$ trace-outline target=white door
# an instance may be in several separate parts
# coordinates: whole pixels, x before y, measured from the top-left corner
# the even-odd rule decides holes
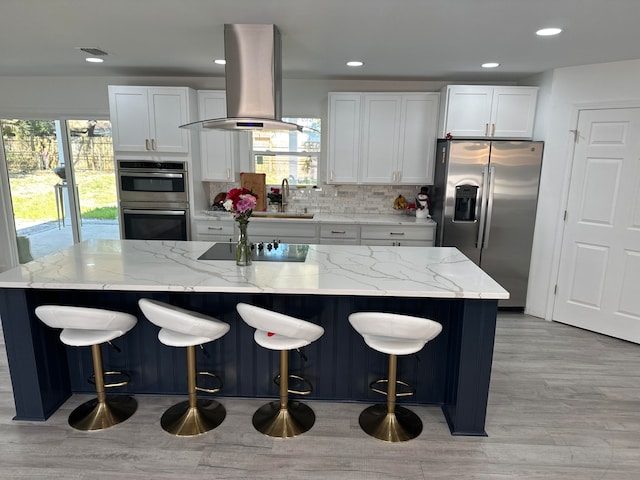
[[[554,320],[640,344],[640,108],[621,109],[581,110],[578,121],[578,139],[574,153],[565,227],[561,254],[558,283],[553,315]]]

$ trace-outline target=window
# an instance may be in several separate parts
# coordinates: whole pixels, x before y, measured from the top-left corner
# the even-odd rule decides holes
[[[255,172],[266,174],[266,184],[271,185],[280,185],[283,178],[287,178],[291,185],[316,185],[318,161],[321,145],[321,120],[317,118],[290,118],[283,118],[283,121],[294,123],[306,127],[303,132],[269,131],[253,131],[252,135]]]

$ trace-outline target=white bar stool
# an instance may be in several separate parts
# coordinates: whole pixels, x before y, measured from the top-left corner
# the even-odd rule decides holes
[[[273,437],[284,438],[297,436],[309,430],[315,422],[315,415],[312,409],[302,402],[288,400],[288,393],[307,395],[311,393],[311,384],[302,377],[289,375],[288,358],[290,349],[298,349],[315,341],[323,335],[324,330],[321,326],[279,313],[239,302],[237,309],[243,320],[250,326],[256,329],[254,339],[258,345],[268,349],[280,351],[280,374],[275,380],[279,385],[280,400],[266,403],[254,413],[253,420],[254,427],[263,434]],[[289,390],[289,380],[290,376],[305,383],[310,387],[304,391]]]
[[[137,320],[135,316],[125,313],[92,308],[54,305],[42,305],[35,309],[36,316],[49,327],[63,329],[59,338],[64,344],[72,346],[91,346],[94,372],[94,379],[97,397],[82,404],[70,414],[68,421],[73,428],[85,431],[101,430],[122,422],[131,417],[137,408],[137,400],[125,395],[106,395],[105,388],[127,385],[130,380],[129,375],[122,372],[104,371],[100,344],[113,340],[123,335],[136,325]],[[105,376],[124,375],[128,380],[115,383],[105,384]]]
[[[406,355],[415,353],[422,349],[426,343],[436,337],[442,331],[442,326],[433,320],[403,315],[375,312],[359,312],[349,315],[349,321],[356,331],[362,335],[366,344],[375,350],[389,354],[388,379],[374,381],[369,385],[373,391],[387,395],[387,404],[371,406],[364,410],[359,417],[360,426],[366,433],[376,438],[391,442],[406,441],[417,437],[422,432],[422,422],[416,414],[407,408],[396,405],[396,397],[413,395],[414,390],[400,394],[397,393],[397,385],[411,387],[404,382],[397,380],[397,355]],[[387,392],[375,387],[381,383],[388,383]]]
[[[226,416],[226,411],[220,403],[211,399],[197,399],[197,390],[216,394],[222,387],[222,382],[217,375],[209,372],[196,372],[196,357],[195,346],[202,345],[222,337],[229,331],[230,325],[214,318],[155,300],[143,298],[139,300],[139,307],[150,322],[161,327],[157,337],[161,343],[170,346],[187,348],[187,384],[189,399],[174,405],[165,412],[161,419],[161,426],[167,432],[177,436],[193,436],[205,433],[219,426]],[[216,389],[208,389],[197,386],[196,379],[196,374],[218,378],[220,385]]]

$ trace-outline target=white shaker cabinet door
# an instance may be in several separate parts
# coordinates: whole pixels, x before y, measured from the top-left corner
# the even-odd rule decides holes
[[[157,88],[149,88],[149,116],[151,125],[152,141],[152,150],[156,152],[175,153],[189,153],[189,131],[178,127],[189,122],[187,89],[180,87],[159,87]]]
[[[383,94],[364,94],[364,107],[362,137],[361,183],[370,184],[386,184],[397,183],[398,172],[397,168],[398,158],[398,143],[400,127],[400,120],[402,100],[400,95]]]
[[[235,180],[236,173],[231,133],[219,130],[209,130],[200,133],[202,181],[231,181]],[[206,119],[224,118],[226,114],[226,95],[224,91],[198,91],[198,108],[199,118]]]
[[[537,98],[537,87],[496,87],[494,91],[491,110],[492,114],[490,132],[491,137],[500,138],[532,138]]]
[[[400,132],[397,168],[397,183],[414,185],[433,182],[435,146],[439,97],[439,93],[421,93],[419,94],[406,94],[402,96],[402,112],[400,124]]]
[[[493,86],[450,86],[447,90],[446,106],[444,130],[441,134],[443,139],[449,133],[454,137],[484,137],[489,136],[491,120],[491,110],[493,94]]]
[[[148,151],[151,136],[150,131],[148,95],[146,87],[109,86],[109,104],[113,138],[114,151],[141,152]]]
[[[327,183],[348,184],[358,182],[358,169],[360,154],[360,126],[361,96],[357,93],[329,93],[329,131],[327,144],[328,148],[328,157]]]

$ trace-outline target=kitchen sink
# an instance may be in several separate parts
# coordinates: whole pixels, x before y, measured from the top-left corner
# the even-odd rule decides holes
[[[261,218],[287,219],[313,219],[315,214],[306,214],[308,213],[301,214],[285,212],[254,212],[252,213],[252,217]]]

